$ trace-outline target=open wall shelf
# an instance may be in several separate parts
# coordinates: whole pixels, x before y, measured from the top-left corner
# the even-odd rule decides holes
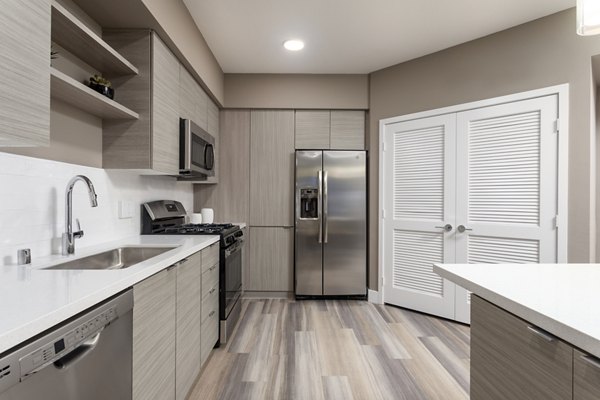
[[[129,75],[138,75],[138,69],[109,45],[75,16],[60,4],[54,1],[52,4],[52,18],[51,27],[52,31],[51,35],[53,41],[85,62],[105,75],[111,77]]]
[[[63,73],[51,67],[51,97],[62,101],[96,116],[106,119],[129,119],[134,120],[139,119],[139,114],[116,102],[100,94],[74,79]]]

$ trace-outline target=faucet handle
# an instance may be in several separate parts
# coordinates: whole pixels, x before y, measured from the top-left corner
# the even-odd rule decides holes
[[[73,236],[76,238],[80,238],[83,237],[84,233],[82,229],[81,228],[80,222],[78,218],[76,218],[77,231],[73,232]]]

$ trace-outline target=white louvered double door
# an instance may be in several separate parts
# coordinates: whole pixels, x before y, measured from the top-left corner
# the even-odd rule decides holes
[[[383,208],[383,261],[385,302],[464,322],[470,321],[470,297],[468,292],[435,274],[432,269],[434,263],[553,263],[557,261],[557,234],[555,219],[557,212],[558,152],[555,125],[558,111],[557,96],[553,95],[386,125],[384,135],[382,204]]]

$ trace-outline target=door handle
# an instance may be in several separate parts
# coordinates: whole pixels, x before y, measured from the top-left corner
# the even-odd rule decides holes
[[[528,324],[527,328],[529,331],[548,342],[552,342],[556,340],[554,336],[547,332],[539,328],[529,325]]]
[[[322,215],[322,207],[323,201],[322,197],[323,193],[323,171],[319,169],[318,174],[318,212],[317,214],[319,227],[318,230],[318,243],[322,243],[322,238],[323,234],[322,230],[323,226]]]
[[[65,369],[76,363],[91,353],[96,347],[100,339],[103,328],[92,337],[81,344],[76,348],[58,360],[54,362],[55,368],[60,369]]]
[[[464,233],[466,231],[470,231],[474,230],[472,228],[468,228],[463,225],[460,225],[457,227],[457,231],[460,233]]]
[[[454,227],[450,224],[447,224],[443,226],[435,226],[435,228],[442,229],[446,232],[451,232],[453,228]]]
[[[328,172],[324,170],[323,177],[323,191],[324,189],[323,200],[323,241],[325,244],[328,243]]]
[[[600,362],[597,358],[587,355],[584,355],[580,356],[582,360],[596,368],[600,369]]]

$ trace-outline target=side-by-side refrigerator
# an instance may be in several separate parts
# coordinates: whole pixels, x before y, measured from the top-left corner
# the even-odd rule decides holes
[[[295,217],[295,296],[366,296],[367,288],[367,204],[366,151],[327,151],[297,150],[296,155]]]

